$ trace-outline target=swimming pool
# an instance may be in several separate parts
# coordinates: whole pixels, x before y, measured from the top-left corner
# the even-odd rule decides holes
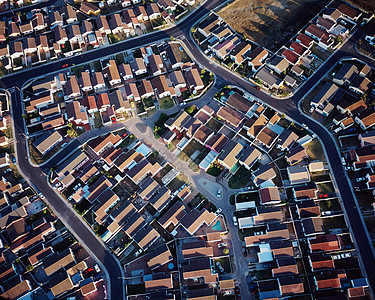
[[[218,231],[222,231],[222,227],[221,220],[219,220],[212,226],[212,230]]]

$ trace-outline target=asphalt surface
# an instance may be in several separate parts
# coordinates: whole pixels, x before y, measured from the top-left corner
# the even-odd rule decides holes
[[[82,55],[64,59],[28,70],[18,72],[0,79],[0,87],[7,89],[15,86],[20,88],[27,80],[53,72],[60,71],[62,64],[66,63],[70,65],[83,63],[129,49],[153,43],[159,40],[166,39],[172,36],[183,41],[192,55],[194,60],[216,74],[217,80],[224,85],[229,84],[236,85],[248,91],[272,107],[298,122],[308,125],[311,131],[319,137],[325,147],[328,160],[331,166],[332,172],[341,195],[343,205],[361,262],[368,278],[371,287],[375,287],[375,259],[373,249],[368,238],[367,232],[353,194],[350,182],[342,165],[340,156],[334,141],[325,128],[320,124],[299,112],[298,107],[298,102],[323,76],[338,60],[344,57],[357,57],[370,64],[375,63],[371,60],[360,56],[354,49],[354,44],[361,34],[360,30],[318,70],[298,91],[294,96],[288,99],[276,99],[254,88],[252,84],[208,60],[194,44],[190,37],[190,29],[200,18],[209,13],[210,10],[225,1],[209,0],[187,18],[176,26],[164,31],[159,31],[137,38],[128,40],[89,52]],[[120,268],[115,259],[105,247],[72,211],[68,204],[59,197],[55,193],[48,185],[42,169],[31,166],[27,158],[26,146],[24,135],[22,112],[18,90],[14,90],[18,97],[12,97],[12,107],[15,126],[15,137],[17,145],[17,155],[19,166],[23,174],[45,195],[48,202],[60,216],[64,223],[68,224],[72,227],[72,231],[83,244],[90,249],[106,268],[111,278],[111,284],[110,288],[115,299],[124,299]],[[77,145],[73,143],[66,148],[64,153],[70,153]],[[54,160],[50,164],[44,165],[43,170],[54,165]]]

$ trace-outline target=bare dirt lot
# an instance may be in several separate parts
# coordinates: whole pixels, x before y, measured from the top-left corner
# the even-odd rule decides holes
[[[250,39],[267,48],[274,51],[278,49],[283,44],[312,18],[328,1],[316,0],[236,0],[231,3],[219,11],[219,15],[238,32],[242,33]]]
[[[373,0],[349,0],[347,1],[356,7],[357,7],[371,13],[375,13],[375,1]]]

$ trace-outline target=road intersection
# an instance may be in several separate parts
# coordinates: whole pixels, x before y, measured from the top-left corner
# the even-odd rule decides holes
[[[171,28],[146,35],[139,38],[124,41],[110,46],[85,53],[81,56],[68,58],[31,69],[12,74],[0,79],[0,87],[6,89],[13,87],[21,88],[25,82],[35,77],[60,70],[62,64],[67,63],[76,65],[96,59],[100,56],[107,56],[129,49],[150,44],[162,39],[168,39],[172,36],[180,37],[194,60],[215,74],[222,85],[228,84],[235,85],[253,94],[267,104],[297,122],[306,124],[310,129],[321,141],[324,146],[325,150],[337,188],[340,193],[344,210],[354,239],[361,263],[371,286],[375,287],[375,259],[373,250],[349,180],[341,162],[341,158],[334,140],[323,126],[301,113],[298,108],[298,103],[304,96],[323,76],[334,65],[341,59],[345,57],[356,57],[372,65],[373,61],[360,55],[355,51],[354,46],[361,34],[360,29],[337,51],[308,80],[292,97],[285,99],[277,99],[254,88],[252,84],[209,60],[196,46],[190,35],[190,28],[201,18],[224,1],[214,0],[207,1],[188,18]],[[53,209],[59,216],[65,224],[69,224],[73,233],[85,245],[107,270],[110,278],[110,292],[118,299],[125,299],[121,270],[118,263],[111,253],[86,226],[81,220],[77,219],[69,205],[50,188],[43,175],[53,163],[59,159],[60,155],[50,163],[41,168],[32,166],[27,158],[27,142],[24,137],[24,131],[21,100],[19,90],[15,89],[13,94],[12,101],[12,113],[14,125],[14,135],[16,143],[16,151],[19,167],[25,178],[42,192]],[[81,144],[76,140],[63,150],[62,155],[65,155]],[[228,211],[227,216],[233,213]]]

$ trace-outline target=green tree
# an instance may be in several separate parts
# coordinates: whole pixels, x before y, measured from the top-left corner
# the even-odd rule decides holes
[[[5,131],[5,135],[7,138],[11,138],[13,137],[13,133],[12,128],[10,125]]]
[[[72,124],[74,123],[69,123],[68,125],[69,129],[67,131],[67,135],[72,138],[76,138],[78,135],[76,128],[76,125]]]

